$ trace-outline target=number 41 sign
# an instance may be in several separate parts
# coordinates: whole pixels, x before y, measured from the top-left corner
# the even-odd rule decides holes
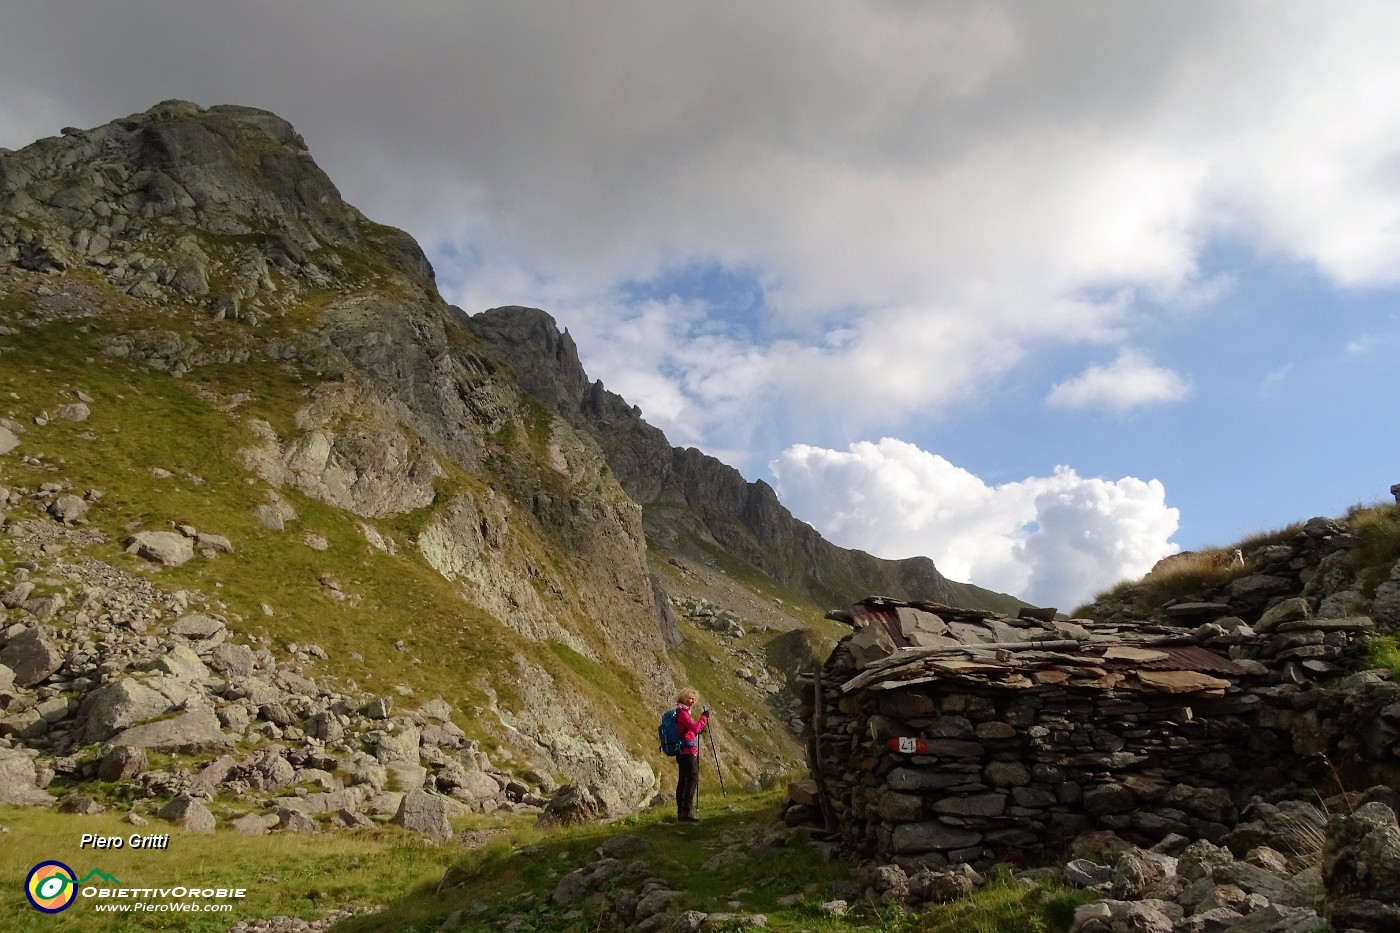
[[[895,737],[888,740],[887,745],[890,751],[905,754],[927,754],[927,744],[923,739],[908,737]]]

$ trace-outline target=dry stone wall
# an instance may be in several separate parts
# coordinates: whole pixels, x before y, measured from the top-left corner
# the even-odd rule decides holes
[[[1374,628],[1370,618],[1315,619],[1295,604],[1249,625],[1223,617],[1196,628],[1020,620],[935,606],[868,600],[843,616],[859,626],[809,682],[803,713],[813,779],[794,787],[787,820],[825,824],[848,851],[921,868],[1060,848],[1085,831],[1106,829],[1147,846],[1172,835],[1218,840],[1235,824],[1242,807],[1256,796],[1276,797],[1347,778],[1394,786],[1400,754],[1400,687],[1375,672],[1344,677],[1364,651],[1363,636]]]

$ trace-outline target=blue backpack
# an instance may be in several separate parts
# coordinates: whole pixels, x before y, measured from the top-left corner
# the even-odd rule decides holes
[[[696,743],[683,741],[680,735],[677,719],[677,710],[673,707],[663,714],[658,730],[659,743],[662,753],[671,757],[678,756],[685,747],[693,747]]]

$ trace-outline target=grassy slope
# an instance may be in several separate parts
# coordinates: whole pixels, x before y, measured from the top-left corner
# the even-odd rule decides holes
[[[236,453],[258,442],[246,424],[254,416],[285,430],[310,390],[303,374],[257,357],[245,364],[203,367],[183,379],[102,356],[99,340],[104,331],[127,332],[136,324],[196,334],[203,344],[213,344],[235,324],[214,325],[183,309],[162,313],[113,296],[113,306],[100,318],[21,327],[0,341],[8,350],[0,359],[0,412],[28,426],[20,448],[0,462],[0,484],[33,488],[44,482],[66,480],[75,494],[94,487],[104,494],[89,512],[89,521],[110,539],[90,553],[132,573],[148,576],[167,592],[186,587],[217,599],[233,630],[269,639],[275,650],[290,642],[319,644],[331,657],[307,671],[380,695],[404,684],[415,693],[411,705],[440,695],[458,709],[457,722],[473,736],[484,736],[471,710],[486,704],[477,684],[491,674],[515,668],[510,659],[518,654],[544,668],[565,689],[595,697],[632,747],[647,747],[650,714],[638,700],[641,685],[623,667],[607,678],[548,647],[525,640],[464,599],[461,590],[422,561],[411,540],[432,512],[427,508],[372,524],[399,543],[396,557],[372,549],[358,529],[361,519],[286,488],[279,490],[300,516],[282,534],[265,528],[252,513],[270,488],[243,469]],[[121,543],[133,528],[160,530],[182,522],[231,539],[236,553],[163,569],[123,553]],[[522,520],[514,523],[510,547],[527,550],[539,567],[565,561]],[[75,401],[78,390],[93,398],[90,420],[33,426],[33,415]],[[438,504],[465,488],[481,491],[481,482],[440,457],[449,474],[438,482]],[[330,577],[361,602],[336,601],[319,580]],[[30,303],[12,287],[2,301],[8,311],[23,311]],[[308,531],[325,538],[330,548],[317,552],[301,542]],[[220,406],[237,392],[253,397],[231,413]],[[512,698],[508,678],[492,678],[503,703]],[[0,538],[0,560],[14,558],[7,539]],[[20,462],[21,454],[40,458],[46,466]],[[153,468],[169,470],[174,477],[156,479]]]
[[[664,807],[617,821],[545,832],[535,829],[528,817],[478,818],[460,822],[458,829],[478,831],[486,841],[477,848],[431,844],[391,829],[338,835],[241,837],[223,830],[211,836],[175,833],[167,851],[91,851],[77,848],[81,832],[128,836],[134,829],[108,813],[90,818],[0,806],[0,826],[9,827],[0,854],[0,914],[15,933],[49,931],[226,930],[235,920],[286,914],[312,919],[335,907],[380,905],[383,912],[358,916],[334,925],[334,933],[430,933],[454,910],[468,913],[467,930],[486,930],[508,915],[522,919],[521,930],[579,933],[596,928],[585,907],[550,905],[548,897],[565,874],[594,860],[596,849],[609,837],[623,833],[639,836],[651,845],[640,857],[671,888],[686,892],[679,909],[765,914],[773,932],[839,933],[860,930],[994,933],[1064,933],[1074,906],[1089,898],[1053,885],[1025,886],[1002,877],[973,897],[912,915],[886,907],[843,918],[822,917],[818,905],[833,898],[832,883],[851,876],[852,865],[819,860],[805,845],[778,847],[709,871],[702,866],[715,855],[735,846],[747,854],[775,819],[778,794],[732,792],[725,798],[706,792],[700,802],[701,823],[681,827]],[[248,888],[235,912],[209,915],[156,913],[115,915],[94,912],[84,899],[55,919],[27,906],[20,888],[29,868],[39,859],[59,859],[81,874],[98,867],[130,886],[210,885]]]

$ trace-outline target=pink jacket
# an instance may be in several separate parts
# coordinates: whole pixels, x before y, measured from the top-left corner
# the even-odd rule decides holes
[[[678,730],[681,740],[687,743],[695,743],[683,745],[680,754],[699,756],[698,736],[705,729],[708,719],[708,714],[702,714],[698,720],[692,718],[690,709],[682,704],[678,704],[676,717]]]

